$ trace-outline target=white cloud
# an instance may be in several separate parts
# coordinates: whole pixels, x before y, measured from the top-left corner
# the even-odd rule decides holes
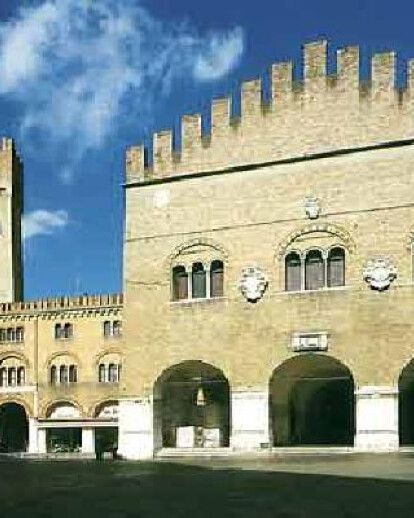
[[[227,34],[213,35],[205,51],[199,54],[194,66],[194,77],[201,81],[213,81],[222,77],[235,67],[241,58],[244,48],[244,42],[243,33],[240,28],[237,28]]]
[[[127,119],[142,122],[160,96],[170,91],[174,81],[187,77],[196,81],[219,80],[238,64],[243,52],[243,33],[241,29],[213,33],[202,37],[188,24],[167,24],[154,19],[147,10],[140,5],[140,0],[102,0],[98,2],[73,0],[42,0],[38,6],[20,9],[16,19],[0,24],[0,94],[22,103],[23,113],[21,121],[22,135],[30,135],[31,129],[44,137],[43,141],[70,147],[73,163],[89,149],[101,146],[109,135]]]
[[[40,210],[35,210],[23,216],[23,238],[26,240],[39,235],[50,235],[56,232],[57,230],[62,229],[68,225],[69,221],[69,217],[67,212],[63,210],[51,211],[38,209]]]

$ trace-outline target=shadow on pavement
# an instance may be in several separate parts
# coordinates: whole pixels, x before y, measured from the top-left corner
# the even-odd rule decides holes
[[[412,517],[414,513],[414,482],[403,481],[263,471],[230,469],[168,463],[90,462],[46,462],[2,461],[0,465],[0,483],[1,516],[26,517],[49,517],[53,516],[78,518],[165,517],[205,517],[214,518],[237,517],[307,518],[342,517]]]

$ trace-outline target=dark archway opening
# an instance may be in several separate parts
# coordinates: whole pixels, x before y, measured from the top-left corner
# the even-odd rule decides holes
[[[28,420],[25,409],[22,405],[15,403],[7,403],[0,406],[0,451],[5,452],[22,452],[26,451],[28,443]]]
[[[333,358],[323,355],[311,353],[302,355],[288,360],[274,371],[269,384],[269,410],[272,442],[273,446],[302,446],[321,445],[329,446],[352,445],[354,440],[355,417],[354,400],[354,381],[349,369]]]
[[[404,369],[401,373],[398,386],[399,390],[399,440],[401,446],[414,445],[414,359]]]
[[[211,365],[198,361],[185,361],[166,370],[155,383],[154,390],[154,425],[158,447],[197,447],[201,448],[229,446],[230,422],[230,394],[228,381],[221,371]]]
[[[102,428],[95,428],[95,452],[116,452],[118,448],[118,427],[106,427]]]

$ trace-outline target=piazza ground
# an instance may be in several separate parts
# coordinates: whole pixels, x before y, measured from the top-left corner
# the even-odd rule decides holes
[[[387,517],[412,517],[414,502],[414,454],[373,455],[369,456],[352,454],[339,456],[277,457],[265,459],[201,459],[131,463],[119,461],[66,461],[47,462],[0,459],[0,483],[1,516],[26,517],[104,517],[109,518],[140,517],[262,517],[307,518],[376,516]]]

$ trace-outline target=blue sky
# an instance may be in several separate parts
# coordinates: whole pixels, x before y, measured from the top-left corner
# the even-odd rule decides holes
[[[149,139],[153,131],[177,126],[180,115],[200,111],[207,114],[210,98],[229,94],[236,95],[239,81],[265,75],[272,62],[293,59],[299,62],[301,43],[327,37],[333,48],[358,43],[366,56],[375,51],[396,50],[399,56],[399,79],[404,81],[404,60],[414,56],[413,4],[407,0],[394,3],[383,0],[349,0],[345,2],[330,0],[218,1],[198,2],[187,0],[44,0],[32,1],[0,0],[0,135],[14,137],[25,165],[25,298],[82,293],[116,292],[122,290],[122,249],[124,154],[126,147]],[[367,69],[367,59],[363,59],[363,74]]]

